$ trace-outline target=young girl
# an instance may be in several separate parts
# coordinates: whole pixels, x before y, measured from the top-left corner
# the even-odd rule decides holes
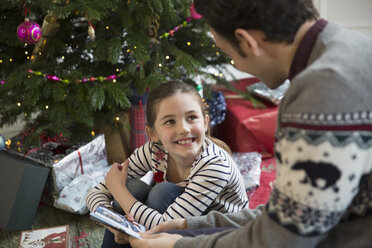
[[[146,132],[150,136],[150,141],[141,147],[137,148],[127,161],[122,164],[114,163],[104,181],[89,191],[86,200],[89,210],[94,211],[97,206],[102,204],[107,207],[119,211],[121,206],[125,213],[130,213],[135,220],[149,229],[163,222],[176,218],[183,218],[187,216],[199,216],[213,210],[224,212],[236,212],[248,206],[248,200],[242,177],[237,167],[227,151],[221,148],[222,146],[229,151],[228,146],[221,141],[211,137],[207,134],[209,121],[201,96],[190,84],[172,81],[160,85],[150,92],[147,105],[146,114],[147,119]],[[151,187],[140,180],[148,171],[152,171],[154,175],[155,186]],[[104,241],[106,243],[113,240],[112,233],[106,230]],[[109,203],[114,198],[114,207]]]

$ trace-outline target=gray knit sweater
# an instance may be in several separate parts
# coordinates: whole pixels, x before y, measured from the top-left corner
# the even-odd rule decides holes
[[[225,226],[240,227],[233,231],[226,231],[207,236],[201,235],[195,238],[182,238],[175,244],[177,248],[190,247],[194,248],[223,247],[261,247],[372,247],[372,241],[372,172],[372,39],[355,32],[341,28],[333,23],[328,23],[318,36],[305,69],[296,75],[291,81],[291,85],[281,103],[279,110],[275,149],[277,164],[277,177],[268,204],[255,210],[244,210],[238,213],[224,214],[213,212],[205,216],[186,219],[188,228],[213,227]]]

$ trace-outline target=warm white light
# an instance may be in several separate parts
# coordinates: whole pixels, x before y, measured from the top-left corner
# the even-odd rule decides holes
[[[19,103],[18,101],[17,106],[20,107],[21,105],[20,101]]]
[[[50,107],[47,105],[44,107],[47,109]]]
[[[163,64],[159,63],[159,67],[162,67],[162,65]]]
[[[167,55],[165,58],[168,60],[170,57]]]
[[[189,42],[185,43],[189,46],[191,45],[191,42]]]
[[[231,60],[231,64],[234,65],[234,60]]]
[[[121,119],[118,117],[115,118],[117,122],[118,121]]]

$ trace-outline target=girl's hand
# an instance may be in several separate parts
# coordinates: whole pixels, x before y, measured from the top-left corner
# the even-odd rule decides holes
[[[116,243],[121,244],[128,244],[129,242],[128,237],[130,237],[126,234],[122,232],[112,228],[105,225],[103,226],[108,229],[108,230],[114,234],[114,238]],[[125,215],[125,216],[129,221],[133,223],[134,221],[134,219],[132,215],[130,214]]]
[[[128,244],[129,242],[128,238],[129,236],[122,232],[107,226],[103,226],[106,228],[111,232],[114,234],[114,238],[116,243],[121,244]]]
[[[142,240],[131,237],[129,237],[129,241],[132,247],[137,248],[159,248],[157,247],[166,248],[173,248],[175,244],[178,240],[182,238],[182,236],[178,234],[170,234],[166,233],[154,234],[144,234],[141,234]]]
[[[120,192],[124,189],[126,188],[127,177],[128,173],[128,168],[129,162],[127,159],[123,164],[115,163],[112,166],[105,178],[105,184],[110,192],[114,195]]]

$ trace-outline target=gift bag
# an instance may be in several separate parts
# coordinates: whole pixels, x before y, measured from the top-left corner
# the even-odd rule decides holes
[[[54,206],[59,209],[76,214],[82,215],[88,213],[88,209],[86,205],[86,196],[89,190],[103,180],[107,173],[110,168],[109,166],[105,166],[105,168],[99,170],[89,174],[84,174],[77,177],[72,180],[68,185],[64,187],[59,196],[57,200],[54,202]]]
[[[52,191],[54,199],[58,198],[59,194],[63,189],[66,186],[74,179],[81,175],[86,174],[92,174],[93,172],[101,170],[107,168],[107,157],[105,147],[105,142],[104,135],[100,135],[92,141],[71,153],[66,156],[58,162],[52,165],[53,191]]]

